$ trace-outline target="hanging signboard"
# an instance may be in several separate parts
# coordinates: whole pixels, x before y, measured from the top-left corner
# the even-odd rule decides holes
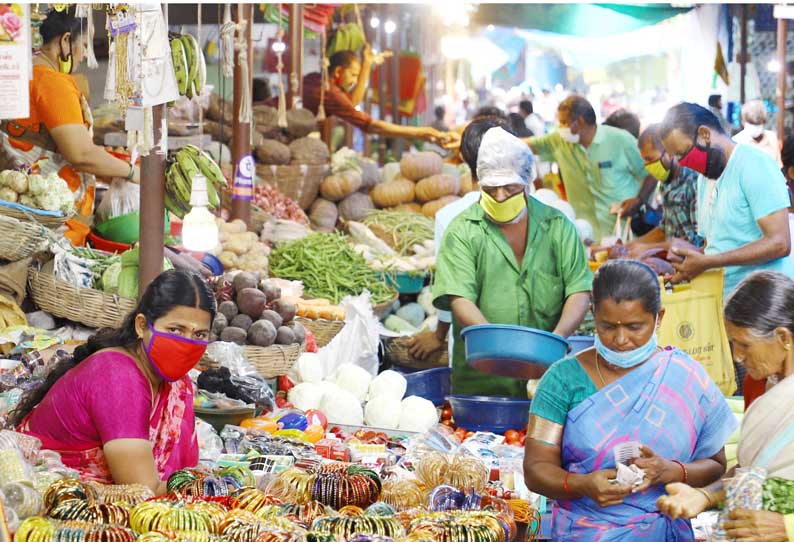
[[[30,117],[29,92],[29,82],[32,76],[32,57],[30,16],[29,5],[16,3],[10,4],[1,3],[0,8],[0,119],[21,119]]]

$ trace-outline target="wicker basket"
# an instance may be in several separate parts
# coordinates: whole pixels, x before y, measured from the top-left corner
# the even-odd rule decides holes
[[[126,315],[134,309],[136,305],[135,300],[123,298],[92,289],[79,287],[56,278],[51,274],[29,268],[28,275],[28,282],[31,298],[37,307],[55,316],[77,322],[92,328],[120,327]]]
[[[322,319],[312,319],[299,317],[295,319],[313,334],[317,347],[321,348],[325,346],[344,328],[345,321],[334,321]]]
[[[449,359],[448,350],[445,344],[444,348],[431,354],[427,359],[421,360],[413,357],[409,352],[409,344],[411,337],[393,337],[383,339],[385,359],[390,364],[417,370],[423,370],[441,367],[447,367],[449,363]]]
[[[0,214],[0,260],[19,261],[45,248],[47,240],[47,232],[44,226],[29,221],[21,220]]]
[[[397,300],[399,296],[395,289],[393,296],[385,302],[373,306],[373,310],[376,317],[380,320],[385,319],[390,313],[395,300]]]
[[[296,202],[304,210],[308,210],[317,197],[320,185],[329,172],[329,165],[288,165],[282,166],[256,165],[256,172],[261,181],[275,187],[282,193]]]
[[[275,345],[269,347],[243,346],[244,355],[251,365],[256,369],[259,374],[265,378],[275,378],[279,376],[287,374],[291,369],[303,351],[303,345],[294,344],[289,346]]]
[[[257,233],[261,232],[264,225],[271,217],[269,214],[252,205],[250,211],[250,230]],[[231,198],[231,191],[225,188],[222,192],[221,197],[222,197],[221,204],[224,209],[231,211],[232,207]]]
[[[27,212],[14,208],[3,205],[0,205],[0,215],[17,219],[26,222],[35,222],[49,229],[56,229],[62,226],[70,217],[57,217],[38,214],[34,212]]]

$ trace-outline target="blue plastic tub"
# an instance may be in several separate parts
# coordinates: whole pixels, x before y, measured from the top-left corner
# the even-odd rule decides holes
[[[527,426],[531,401],[527,399],[520,399],[499,397],[453,395],[448,397],[452,409],[455,425],[464,428],[469,431],[490,431],[496,433],[503,433],[511,429],[519,431]]]
[[[402,374],[406,378],[407,384],[407,388],[405,396],[415,395],[430,400],[435,406],[442,406],[451,389],[451,369],[448,367],[443,367],[411,372],[404,369],[399,369],[395,367],[393,369]]]
[[[491,375],[524,379],[538,379],[550,365],[566,356],[569,348],[568,342],[558,335],[544,331],[526,327],[510,325],[485,324],[467,327],[461,332],[465,343],[466,358],[469,365]]]
[[[572,336],[567,339],[571,347],[570,355],[574,355],[593,346],[594,344],[594,336]]]
[[[382,277],[385,282],[396,289],[401,294],[417,294],[423,290],[427,274],[425,273],[420,274],[414,273],[398,272],[392,273],[382,273]]]

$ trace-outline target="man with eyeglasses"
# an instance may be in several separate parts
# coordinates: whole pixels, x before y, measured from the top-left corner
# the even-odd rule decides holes
[[[683,263],[675,265],[677,271],[672,281],[689,280],[710,269],[725,268],[724,295],[728,295],[744,277],[759,269],[778,271],[794,278],[794,261],[788,257],[791,249],[791,239],[788,220],[789,196],[785,179],[774,159],[762,151],[750,145],[734,143],[724,130],[716,116],[697,104],[683,102],[673,107],[666,114],[660,130],[660,138],[667,153],[677,158],[679,165],[701,173],[697,194],[699,229],[706,239],[705,254],[690,250],[675,250],[684,259]]]

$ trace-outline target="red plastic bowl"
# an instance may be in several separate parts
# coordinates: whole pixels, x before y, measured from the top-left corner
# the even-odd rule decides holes
[[[132,245],[110,241],[98,236],[94,231],[91,231],[86,238],[95,249],[105,251],[111,253],[116,253],[120,254],[130,249]]]

